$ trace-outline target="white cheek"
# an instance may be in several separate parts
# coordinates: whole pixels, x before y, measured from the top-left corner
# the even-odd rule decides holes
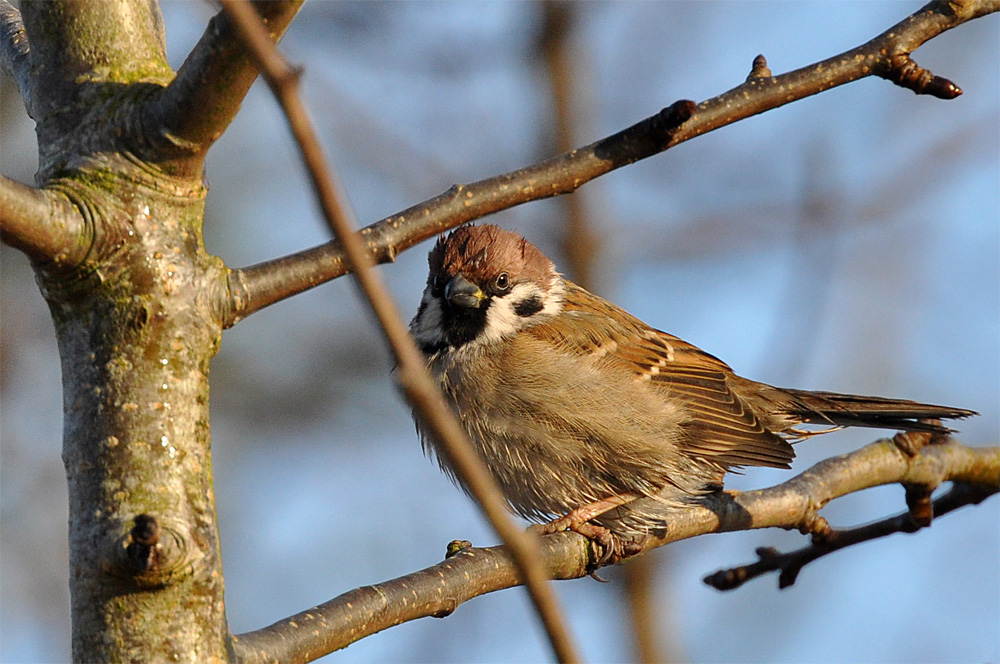
[[[562,306],[564,290],[561,284],[554,284],[547,293],[534,283],[523,283],[515,286],[507,296],[494,299],[487,312],[487,323],[480,338],[483,343],[495,342],[514,334],[525,326],[535,324],[539,319],[558,313]],[[519,316],[514,309],[517,304],[533,297],[542,298],[543,308],[530,317]]]
[[[425,289],[421,302],[423,310],[414,317],[410,324],[410,330],[418,345],[435,345],[443,341],[442,312],[441,300],[432,296],[429,289]]]
[[[565,298],[565,288],[562,280],[558,274],[554,275],[547,294],[542,293],[544,306],[536,316],[551,316],[560,312],[562,308]]]
[[[489,343],[498,341],[517,332],[524,324],[525,320],[517,315],[514,311],[513,305],[509,296],[506,298],[494,299],[487,311],[486,324],[482,333],[475,343]],[[515,287],[512,294],[519,288]]]

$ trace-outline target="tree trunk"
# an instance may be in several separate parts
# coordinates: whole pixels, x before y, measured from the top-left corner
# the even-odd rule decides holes
[[[223,610],[223,579],[212,482],[209,418],[209,362],[219,346],[222,325],[203,297],[224,279],[222,262],[205,254],[200,231],[204,192],[200,186],[158,186],[153,178],[135,178],[123,162],[104,170],[83,169],[72,174],[66,185],[88,177],[105,182],[115,195],[88,187],[86,195],[106,231],[120,239],[105,244],[111,254],[87,261],[75,270],[54,274],[38,269],[55,324],[62,366],[64,402],[64,461],[69,485],[71,585],[74,659],[78,661],[181,659],[204,661],[224,659],[227,630]]]
[[[227,287],[223,262],[205,253],[202,238],[205,191],[199,171],[174,178],[146,159],[149,146],[141,129],[143,105],[174,78],[163,53],[162,21],[155,3],[87,0],[83,2],[22,3],[25,30],[31,45],[32,97],[40,154],[38,186],[82,220],[80,251],[35,259],[36,274],[55,323],[62,368],[64,403],[63,457],[69,486],[73,658],[77,661],[219,661],[228,659],[221,559],[212,482],[209,418],[209,363],[219,346],[222,331],[221,314],[213,307],[218,289]]]

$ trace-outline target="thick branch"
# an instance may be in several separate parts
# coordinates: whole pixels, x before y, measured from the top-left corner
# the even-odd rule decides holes
[[[875,74],[920,92],[932,94],[960,92],[956,86],[914,68],[908,54],[927,40],[966,21],[1000,10],[1000,0],[968,0],[956,3],[936,0],[866,44],[829,59],[780,76],[770,77],[765,66],[756,67],[746,82],[728,92],[691,107],[691,102],[682,101],[623,131],[585,147],[562,154],[529,167],[467,185],[456,185],[444,193],[361,230],[371,256],[376,263],[391,262],[398,253],[453,227],[523,203],[573,192],[585,183],[608,172],[653,155],[709,131],[823,91]],[[231,325],[261,308],[347,273],[342,246],[335,241],[301,252],[232,272],[230,314],[225,324]]]
[[[914,456],[906,456],[887,438],[845,455],[823,461],[801,475],[769,489],[742,493],[721,492],[677,515],[668,525],[666,534],[652,543],[651,547],[708,533],[771,527],[798,529],[815,519],[815,512],[830,500],[871,487],[895,483],[936,485],[949,480],[975,486],[982,496],[1000,492],[1000,447],[968,448],[953,442],[927,447]],[[449,615],[461,603],[476,596],[518,585],[517,574],[504,546],[481,549],[465,548],[433,567],[377,585],[356,589],[321,605],[235,639],[236,650],[242,662],[305,662],[387,628],[420,617]],[[593,570],[586,539],[575,533],[564,532],[544,537],[542,550],[546,567],[552,579],[580,578]]]
[[[56,192],[35,189],[0,175],[0,240],[9,245],[22,251],[34,261],[40,263],[56,262],[57,266],[78,264],[85,256],[92,242],[93,228],[67,198]]]
[[[39,123],[40,145],[72,131],[79,120],[74,114],[60,113],[94,89],[93,83],[133,83],[137,81],[160,81],[169,77],[170,70],[166,60],[163,22],[157,5],[147,0],[63,0],[59,2],[22,2],[21,9],[30,45],[31,93],[35,120]]]
[[[29,116],[33,117],[29,72],[30,68],[29,45],[22,21],[20,12],[5,0],[0,0],[0,71],[8,75],[15,81]]]
[[[559,660],[573,663],[580,660],[540,560],[537,541],[513,523],[506,510],[501,490],[464,434],[458,421],[430,376],[424,359],[407,330],[381,278],[373,269],[370,257],[354,227],[353,214],[343,202],[298,93],[298,73],[287,64],[247,5],[237,0],[222,0],[224,6],[264,71],[264,75],[286,114],[302,154],[325,216],[335,235],[344,245],[349,264],[397,359],[399,383],[425,428],[438,444],[511,552],[519,577],[525,583]]]
[[[235,116],[247,92],[259,73],[258,66],[234,30],[230,20],[223,11],[212,18],[199,42],[191,52],[174,79],[162,93],[152,100],[146,110],[143,124],[153,148],[159,151],[158,163],[174,161],[172,169],[168,163],[164,166],[171,171],[200,170],[203,157],[211,145],[219,138]],[[305,0],[282,0],[255,3],[258,15],[266,25],[269,38],[275,42],[281,37]]]

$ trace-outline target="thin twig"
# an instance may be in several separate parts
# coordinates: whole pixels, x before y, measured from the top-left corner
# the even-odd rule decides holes
[[[918,92],[959,91],[949,80],[915,76],[908,54],[929,39],[967,21],[1000,10],[1000,0],[967,0],[963,2],[934,1],[867,43],[836,56],[779,76],[755,76],[733,89],[696,106],[683,100],[623,131],[592,144],[543,161],[529,167],[466,185],[456,185],[442,194],[378,222],[360,231],[375,263],[391,262],[399,252],[453,227],[520,204],[572,192],[596,177],[666,150],[682,142],[746,118],[874,74],[905,86],[919,78]],[[347,273],[348,268],[339,242],[333,242],[232,272],[229,300],[221,304],[226,313],[224,324],[229,326],[264,307]]]
[[[779,571],[779,588],[783,589],[794,584],[801,569],[807,564],[829,554],[852,545],[899,533],[914,533],[926,526],[914,519],[911,510],[892,517],[859,527],[844,529],[830,529],[807,546],[795,551],[783,554],[771,547],[761,547],[756,550],[759,560],[755,563],[718,571],[703,578],[705,583],[719,590],[731,590],[739,587],[747,581],[772,571]],[[958,482],[947,493],[932,502],[934,517],[940,517],[963,506],[977,504],[997,492],[997,488]]]
[[[411,405],[420,412],[429,431],[442,447],[495,529],[510,549],[521,579],[525,582],[559,661],[574,662],[580,659],[563,619],[532,535],[515,525],[506,512],[501,491],[476,454],[428,372],[423,358],[409,334],[378,274],[372,268],[372,260],[355,229],[348,206],[342,203],[337,187],[297,91],[299,72],[291,68],[275,47],[249,4],[235,0],[223,0],[223,6],[237,25],[241,35],[258,59],[268,83],[284,110],[308,168],[311,180],[328,222],[344,247],[348,262],[397,359],[399,380]],[[289,653],[281,661],[298,661],[299,653]]]

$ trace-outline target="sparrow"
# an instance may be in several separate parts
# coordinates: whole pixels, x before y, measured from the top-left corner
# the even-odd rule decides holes
[[[885,398],[779,388],[739,376],[720,359],[675,336],[656,329],[559,275],[551,261],[524,237],[492,225],[464,226],[439,239],[429,254],[429,277],[410,331],[483,462],[498,483],[511,510],[530,521],[544,522],[543,533],[570,528],[594,539],[619,556],[651,534],[662,531],[670,514],[722,488],[724,474],[748,466],[789,468],[794,455],[791,442],[848,426],[949,433],[937,420],[975,415],[975,411]],[[444,472],[461,485],[445,457],[435,452],[417,417],[423,449],[435,455]],[[823,430],[800,429],[802,424],[825,425]]]

